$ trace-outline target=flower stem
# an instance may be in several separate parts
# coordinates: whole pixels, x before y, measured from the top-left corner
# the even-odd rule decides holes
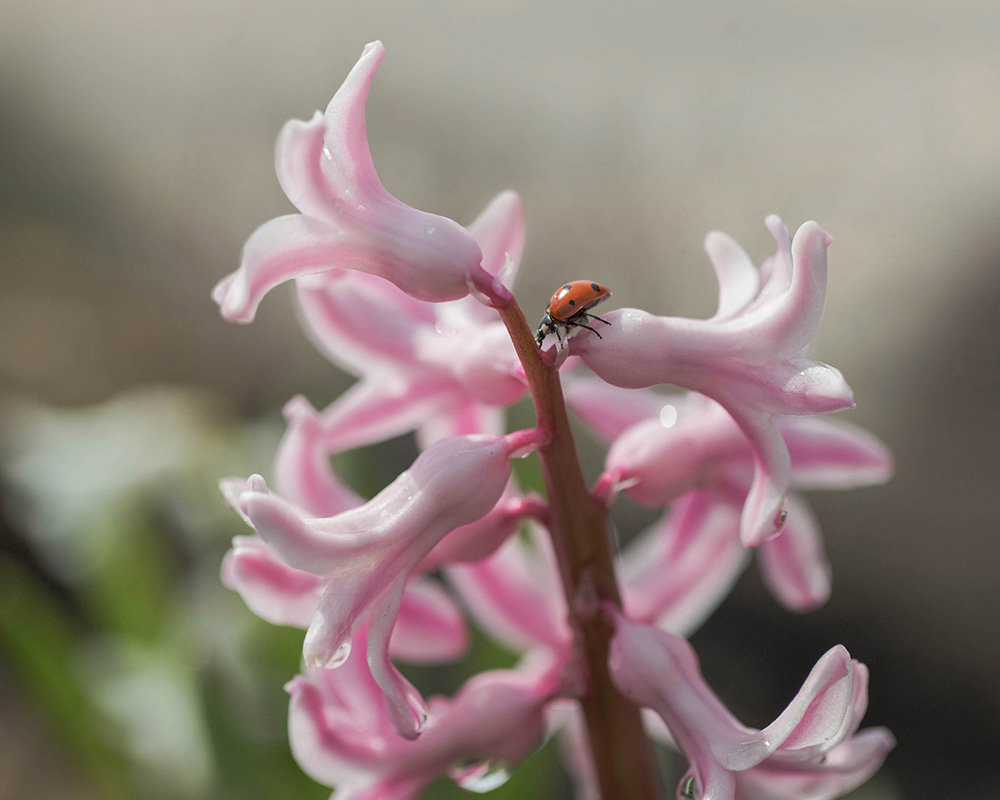
[[[592,499],[584,480],[568,419],[557,367],[546,363],[520,307],[513,298],[494,298],[493,304],[503,319],[527,376],[540,429],[551,437],[539,450],[549,506],[549,528],[557,558],[572,627],[587,675],[586,689],[580,699],[602,799],[657,800],[660,794],[651,745],[645,734],[638,708],[619,694],[612,683],[607,664],[611,625],[599,610],[605,602],[621,609],[621,598],[614,572],[614,555],[608,531],[606,508]]]

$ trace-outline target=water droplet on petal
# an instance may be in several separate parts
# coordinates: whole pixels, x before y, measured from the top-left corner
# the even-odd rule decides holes
[[[510,252],[505,252],[505,262],[502,268],[496,273],[496,279],[506,286],[508,284],[508,280],[512,274],[514,269],[514,262],[509,253]]]
[[[322,153],[325,158],[332,161],[333,157],[331,152],[328,147],[324,145],[322,149]]]
[[[515,449],[509,453],[509,458],[523,459],[528,457],[537,449],[537,445],[532,443]]]
[[[492,790],[506,783],[510,776],[510,771],[501,763],[487,760],[468,763],[459,763],[452,766],[448,772],[449,777],[464,789],[478,793],[484,793]]]
[[[339,645],[333,654],[327,662],[325,666],[332,669],[340,666],[346,662],[351,652],[351,645],[350,641],[346,641]]]
[[[659,416],[660,425],[665,428],[671,428],[676,424],[678,417],[678,412],[675,406],[670,404],[666,404],[660,409]]]
[[[783,506],[777,515],[774,522],[776,531],[780,532],[784,526],[787,520],[788,514],[787,508]]]

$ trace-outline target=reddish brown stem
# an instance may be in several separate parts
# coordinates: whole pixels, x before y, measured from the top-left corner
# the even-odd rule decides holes
[[[495,305],[509,332],[528,379],[540,429],[551,434],[547,443],[539,449],[549,506],[549,528],[559,566],[572,627],[587,674],[587,689],[580,699],[602,800],[658,800],[660,793],[651,746],[645,734],[638,708],[621,696],[611,682],[607,664],[611,626],[598,609],[607,602],[621,609],[621,599],[613,568],[614,555],[609,535],[606,509],[592,498],[583,478],[566,411],[557,368],[545,362],[522,312],[514,298],[494,298]]]

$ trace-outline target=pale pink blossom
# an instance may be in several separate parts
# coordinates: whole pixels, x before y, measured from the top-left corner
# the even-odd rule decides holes
[[[327,577],[296,569],[282,562],[259,537],[236,537],[222,564],[222,583],[239,593],[250,608],[264,619],[275,624],[309,628],[328,582]],[[302,398],[293,398],[284,408],[288,428],[279,447],[273,470],[277,492],[282,498],[316,517],[328,517],[362,505],[364,501],[344,484],[334,472],[323,441],[321,425],[314,409]],[[464,652],[468,638],[463,616],[449,596],[434,581],[414,576],[407,584],[390,642],[391,655],[412,662],[431,663],[455,659]],[[527,517],[541,512],[541,502],[533,498],[523,498],[508,487],[497,504],[485,517],[451,531],[422,561],[417,571],[427,571],[443,561],[482,557],[492,551]],[[223,493],[235,508],[247,482],[237,479],[222,482]]]
[[[465,683],[453,698],[430,698],[426,728],[418,740],[412,741],[398,737],[392,722],[379,705],[380,690],[363,664],[365,641],[359,636],[356,651],[339,670],[313,669],[291,681],[286,688],[291,696],[288,731],[293,754],[304,771],[320,783],[336,788],[336,797],[351,800],[409,800],[419,797],[427,785],[444,774],[467,788],[484,791],[504,781],[506,775],[540,744],[546,732],[544,708],[561,690],[557,672],[544,663],[523,664],[519,669],[482,672]]]
[[[320,421],[327,450],[333,452],[372,443],[416,429],[422,446],[448,435],[500,432],[503,409],[521,397],[527,388],[524,373],[507,333],[496,312],[470,297],[434,305],[415,300],[382,279],[358,272],[336,271],[297,280],[303,324],[317,347],[335,363],[361,379],[322,412]],[[519,197],[511,191],[499,194],[468,229],[482,246],[484,269],[510,283],[514,279],[524,243],[524,213]]]
[[[567,401],[601,437],[613,440],[606,456],[605,468],[595,487],[596,495],[609,499],[618,489],[646,505],[663,505],[696,488],[709,491],[715,503],[738,510],[752,481],[754,466],[752,446],[729,414],[718,404],[699,394],[665,395],[648,390],[624,390],[593,379],[577,377],[567,382]],[[889,449],[871,433],[850,424],[817,418],[782,416],[774,418],[790,457],[788,487],[798,489],[844,489],[884,482],[892,475],[893,461]],[[784,606],[794,611],[811,611],[824,603],[830,594],[830,571],[818,526],[806,503],[791,493],[784,502],[787,518],[781,534],[761,544],[759,562],[769,589]],[[665,574],[677,571],[672,559],[658,563]],[[739,528],[738,520],[731,529],[734,539]]]
[[[374,678],[385,694],[387,709],[402,736],[417,736],[426,713],[422,698],[389,661],[389,640],[409,577],[438,542],[455,529],[486,516],[502,495],[510,477],[510,458],[539,444],[539,432],[531,430],[500,437],[482,435],[447,438],[426,449],[408,470],[368,503],[329,517],[319,517],[269,492],[261,476],[252,476],[238,492],[231,481],[226,486],[233,505],[284,565],[325,578],[325,588],[305,637],[303,653],[308,666],[336,666],[349,655],[352,635],[363,622],[368,622],[368,661]]]
[[[788,451],[773,416],[827,413],[853,406],[852,393],[838,370],[804,356],[820,319],[825,292],[829,237],[814,221],[803,224],[792,240],[781,220],[772,215],[766,222],[778,245],[778,252],[757,271],[744,251],[730,238],[720,233],[709,234],[705,245],[721,283],[718,312],[709,320],[656,316],[637,309],[623,309],[601,315],[612,324],[602,331],[602,340],[586,332],[573,338],[570,347],[602,380],[630,389],[670,383],[710,396],[728,411],[751,444],[755,466],[754,477],[742,514],[741,529],[744,542],[754,546],[776,534],[781,528],[790,467]]]
[[[853,770],[857,776],[881,760],[888,748],[871,747],[864,739],[852,739],[867,706],[867,669],[851,658],[842,646],[833,647],[818,661],[792,702],[772,723],[760,731],[740,724],[704,682],[694,652],[686,640],[655,627],[635,624],[614,613],[616,632],[612,639],[609,664],[613,680],[620,691],[635,703],[655,710],[667,726],[671,738],[691,763],[680,785],[679,796],[710,800],[732,800],[736,797],[759,797],[753,792],[758,785],[766,790],[774,777],[773,791],[815,778],[827,760],[850,761],[863,749],[865,766]],[[871,737],[886,742],[885,733]]]
[[[301,213],[276,218],[257,228],[245,245],[239,269],[218,283],[212,295],[227,320],[250,323],[264,294],[283,281],[338,267],[359,270],[385,278],[416,299],[436,302],[464,297],[471,290],[487,294],[506,293],[481,266],[482,253],[474,237],[452,220],[407,206],[386,191],[375,172],[366,136],[365,106],[374,74],[385,53],[381,42],[372,42],[364,51],[323,114],[317,112],[310,121],[293,120],[286,124],[279,137],[276,152],[276,172],[283,191]]]
[[[464,652],[468,636],[460,610],[434,581],[417,576],[446,563],[484,559],[505,541],[524,520],[544,513],[545,505],[538,497],[523,497],[508,484],[497,503],[485,516],[449,532],[421,561],[407,585],[390,642],[390,654],[407,661],[429,663],[455,659]],[[308,629],[329,581],[327,577],[293,568],[281,561],[259,537],[234,537],[233,546],[223,559],[222,583],[239,593],[252,611],[271,623]],[[324,446],[317,414],[303,398],[295,398],[284,407],[289,427],[280,445],[273,470],[278,495],[316,517],[329,517],[364,504],[363,500],[345,486],[333,470]],[[221,487],[231,506],[237,507],[247,481],[227,478]]]

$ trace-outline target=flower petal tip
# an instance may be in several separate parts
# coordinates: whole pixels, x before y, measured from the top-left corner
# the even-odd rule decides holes
[[[211,293],[211,298],[219,308],[220,314],[226,321],[239,324],[248,324],[253,322],[256,314],[257,304],[250,302],[246,281],[242,279],[240,272],[234,272],[220,280],[214,287]]]
[[[287,424],[292,425],[311,419],[318,418],[318,412],[308,399],[301,395],[296,395],[286,402],[282,409],[282,413]]]

